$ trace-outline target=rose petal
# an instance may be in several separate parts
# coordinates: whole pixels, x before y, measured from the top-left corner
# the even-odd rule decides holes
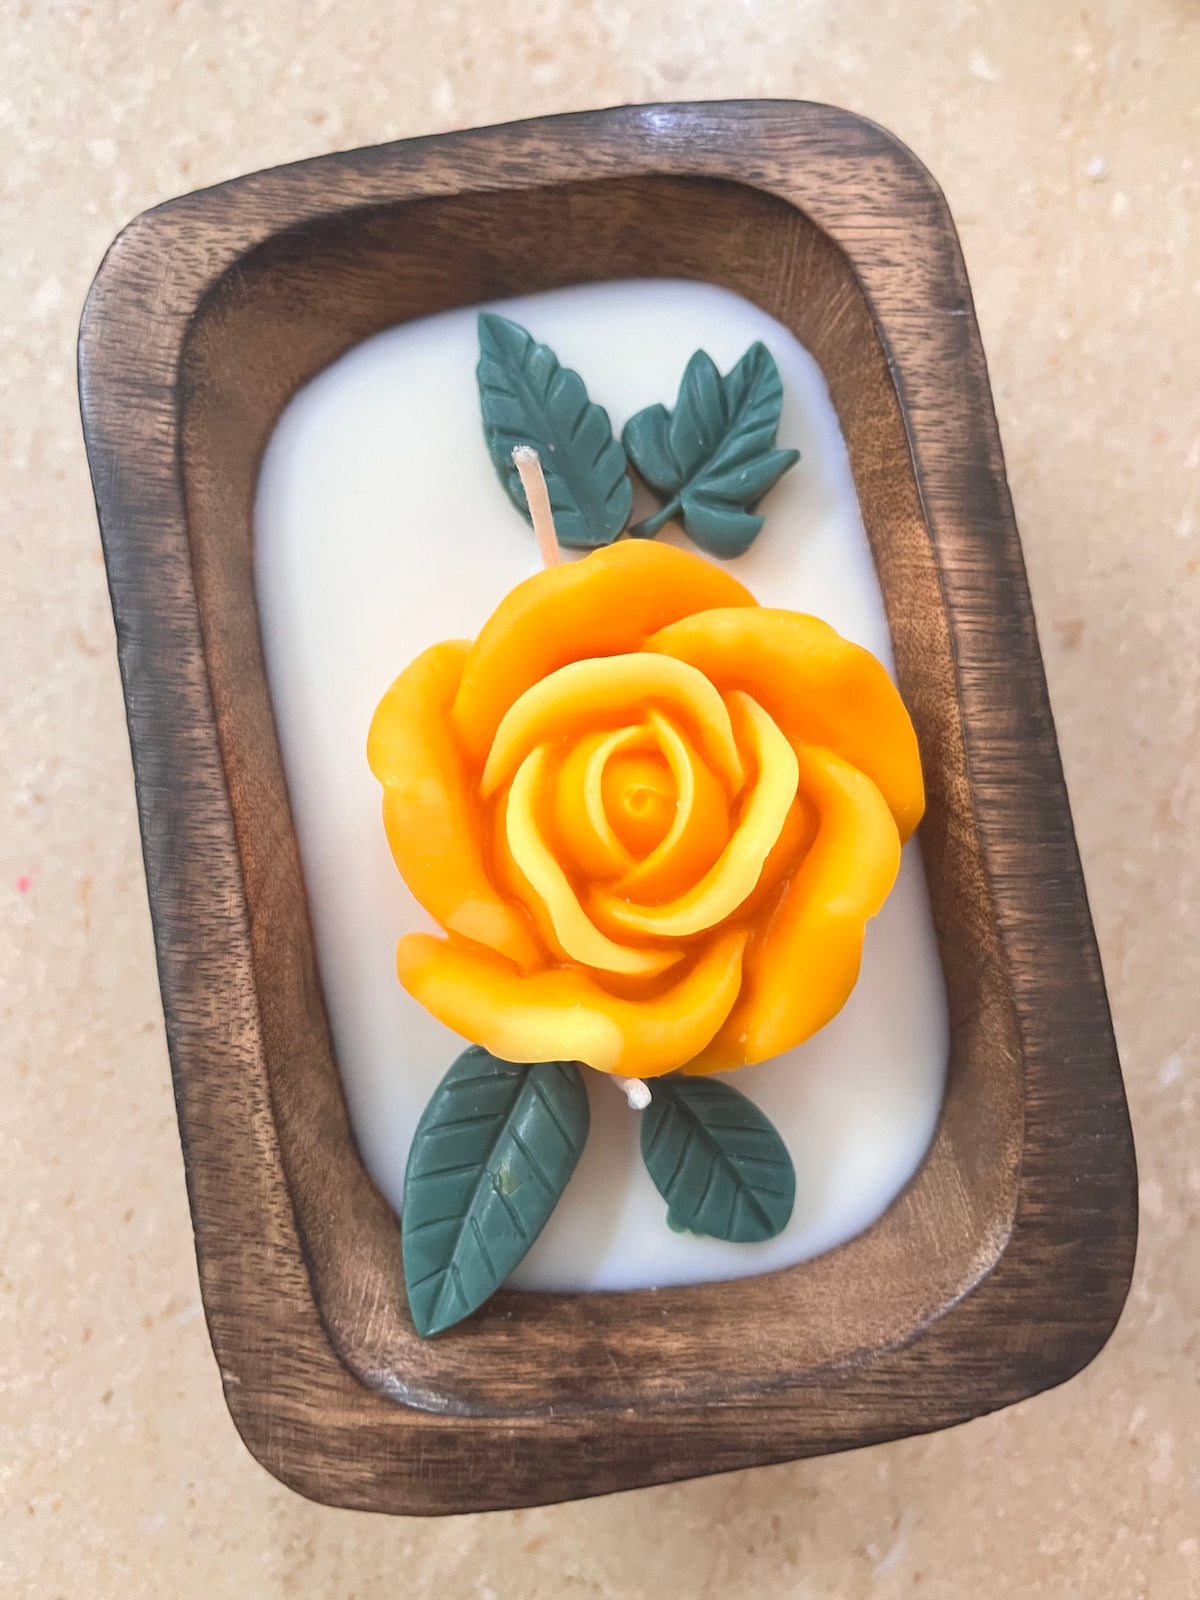
[[[525,916],[503,899],[490,882],[483,862],[482,823],[478,805],[468,788],[462,760],[447,719],[471,644],[452,640],[427,649],[393,683],[376,709],[368,736],[367,761],[383,788],[383,817],[388,840],[399,871],[417,900],[446,930],[494,949],[526,969],[544,960]]]
[[[504,788],[491,807],[489,835],[491,846],[489,863],[493,879],[500,889],[528,912],[549,959],[538,962],[539,966],[569,961],[568,955],[559,943],[546,907],[514,861],[509,845],[506,824],[510,785]]]
[[[566,851],[587,878],[611,879],[634,867],[635,859],[614,832],[603,803],[603,770],[610,755],[621,749],[651,740],[653,736],[645,725],[634,725],[611,732],[601,731],[582,737],[562,761],[555,783],[554,820]]]
[[[618,751],[606,765],[602,777],[602,798],[606,814],[615,832],[637,859],[644,859],[666,838],[677,816],[678,800],[673,770],[652,737],[646,748]]]
[[[686,1069],[693,1073],[723,1071],[771,1058],[810,1037],[842,1008],[858,976],[866,921],[880,909],[894,882],[901,858],[897,827],[883,796],[870,779],[828,750],[808,745],[798,750],[800,792],[815,804],[819,818],[816,837],[769,920],[759,925],[746,952],[742,992],[719,1033]]]
[[[575,1058],[596,1069],[624,1076],[650,1077],[673,1071],[698,1055],[722,1023],[738,995],[746,930],[729,930],[716,937],[680,981],[651,998],[627,999],[611,994],[581,968],[553,968],[525,975],[491,951],[456,946],[427,934],[407,935],[398,945],[397,964],[400,981],[412,996],[448,1027],[507,1061],[525,1062]]]
[[[770,900],[777,899],[783,882],[793,874],[809,849],[817,832],[818,820],[816,808],[804,795],[797,793],[779,835],[766,860],[756,886],[748,898],[739,905],[736,916],[740,925],[750,925],[760,914],[771,917]]]
[[[916,736],[908,713],[884,666],[865,650],[846,641],[824,622],[802,614],[757,607],[712,610],[683,618],[653,635],[645,648],[692,664],[721,689],[741,688],[753,695],[789,737],[830,749],[871,778],[888,803],[904,841],[924,814],[924,792]]]
[[[666,655],[639,653],[577,661],[556,671],[527,690],[504,715],[487,758],[479,789],[485,800],[507,781],[534,747],[642,713],[649,702],[668,706],[692,725],[706,756],[735,794],[742,784],[743,771],[728,709],[714,686],[697,669]]]
[[[686,937],[706,930],[734,913],[753,891],[796,797],[798,774],[797,754],[774,722],[751,696],[735,690],[728,699],[736,712],[757,769],[757,777],[735,831],[715,864],[689,892],[659,907],[634,904],[623,898],[623,885],[611,893],[598,891],[595,899],[606,920],[628,932],[661,937]]]
[[[677,794],[676,816],[666,837],[640,863],[629,863],[620,890],[625,897],[635,893],[643,904],[675,896],[696,882],[717,860],[730,835],[730,807],[723,787],[699,758],[690,741],[659,712],[651,710],[648,721],[673,772]]]
[[[753,607],[756,601],[742,585],[711,562],[672,547],[648,541],[622,540],[576,561],[565,562],[535,575],[510,591],[487,622],[469,653],[452,713],[455,729],[469,757],[482,764],[506,710],[531,686],[569,662],[639,650],[645,637],[680,617],[717,607]]]
[[[589,919],[566,875],[542,837],[535,815],[535,800],[542,782],[547,752],[542,745],[525,759],[511,785],[506,810],[506,836],[513,861],[545,908],[557,940],[568,957],[589,967],[630,976],[653,976],[680,961],[684,952],[640,949],[618,944],[606,937]]]

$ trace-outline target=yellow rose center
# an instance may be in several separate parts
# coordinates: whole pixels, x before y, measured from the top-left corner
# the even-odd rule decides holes
[[[660,754],[648,752],[619,752],[606,764],[602,781],[602,795],[605,812],[614,832],[630,852],[639,859],[649,854],[667,834],[675,818],[678,799],[673,773]]]

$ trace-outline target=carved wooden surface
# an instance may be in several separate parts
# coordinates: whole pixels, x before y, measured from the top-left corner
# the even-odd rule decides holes
[[[960,1421],[1062,1380],[1088,1361],[1111,1331],[1128,1286],[1136,1227],[1135,1174],[1127,1115],[978,333],[957,238],[940,191],[914,157],[876,126],[826,107],[773,102],[625,108],[397,144],[280,168],[175,201],[133,222],[106,257],[86,308],[79,346],[84,419],[116,615],[155,932],[205,1305],[231,1411],[250,1449],[277,1475],[314,1498],[371,1509],[434,1513],[553,1500],[847,1447]],[[262,657],[252,579],[252,503],[259,458],[276,419],[295,389],[353,344],[392,323],[444,308],[589,279],[653,275],[707,279],[745,294],[789,326],[820,361],[839,414],[887,605],[902,687],[920,736],[931,802],[921,835],[952,1011],[952,1068],[938,1136],[922,1171],[873,1229],[812,1263],[732,1284],[610,1295],[499,1295],[477,1317],[433,1342],[418,1341],[406,1316],[397,1223],[357,1159],[331,1048]]]

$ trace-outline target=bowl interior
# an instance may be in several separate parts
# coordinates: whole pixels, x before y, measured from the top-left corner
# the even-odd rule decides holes
[[[208,671],[246,892],[258,1004],[278,1144],[322,1322],[345,1364],[371,1388],[424,1408],[478,1415],[543,1415],[553,1410],[691,1402],[802,1382],[807,1375],[905,1342],[989,1271],[1002,1253],[1014,1219],[1024,1120],[1022,1049],[974,821],[945,606],[899,397],[872,312],[848,258],[801,210],[746,185],[712,179],[645,176],[359,206],[275,235],[237,260],[203,300],[188,331],[179,400],[188,530]],[[398,322],[475,302],[598,279],[658,276],[701,279],[735,290],[785,323],[820,362],[840,419],[887,609],[902,691],[914,717],[925,763],[929,807],[920,835],[950,1002],[951,1057],[945,1104],[933,1148],[917,1177],[873,1228],[829,1254],[779,1273],[722,1284],[602,1295],[499,1294],[475,1318],[431,1343],[416,1339],[405,1309],[398,1224],[359,1162],[344,1107],[324,1007],[261,648],[253,579],[253,505],[259,460],[279,414],[302,384],[359,341]]]

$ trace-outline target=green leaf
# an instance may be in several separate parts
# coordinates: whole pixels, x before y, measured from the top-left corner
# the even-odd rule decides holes
[[[668,1224],[674,1231],[689,1231],[736,1242],[758,1242],[778,1235],[791,1217],[795,1195],[795,1171],[788,1151],[774,1125],[749,1099],[725,1083],[712,1078],[669,1075],[651,1080],[652,1102],[642,1114],[640,1151],[652,1179],[668,1205]]]
[[[502,1061],[477,1046],[460,1054],[436,1090],[418,1123],[407,1165],[401,1221],[404,1266],[410,1309],[418,1333],[426,1338],[458,1322],[480,1306],[520,1262],[544,1226],[577,1164],[589,1130],[588,1100],[579,1067],[569,1060],[523,1066]]]
[[[650,406],[630,419],[622,435],[626,453],[645,483],[668,502],[659,513],[629,529],[633,537],[653,537],[670,518],[681,516],[688,533],[701,548],[725,560],[744,553],[765,521],[753,512],[760,499],[799,458],[798,450],[774,448],[782,403],[782,385],[775,362],[764,344],[756,341],[724,379],[706,351],[697,351],[687,365],[673,414],[661,405]]]
[[[653,489],[666,497],[674,494],[679,481],[679,470],[671,451],[669,441],[670,414],[662,404],[655,404],[634,415],[625,426],[622,439],[626,453],[643,479]]]
[[[482,313],[479,318],[480,356],[477,373],[486,442],[499,478],[518,510],[528,517],[528,506],[511,454],[516,445],[532,445],[538,452],[546,479],[559,544],[572,548],[593,548],[611,543],[624,529],[632,508],[632,490],[624,449],[613,436],[607,411],[590,401],[580,375],[562,366],[548,345],[538,344],[523,327],[496,314]]]

